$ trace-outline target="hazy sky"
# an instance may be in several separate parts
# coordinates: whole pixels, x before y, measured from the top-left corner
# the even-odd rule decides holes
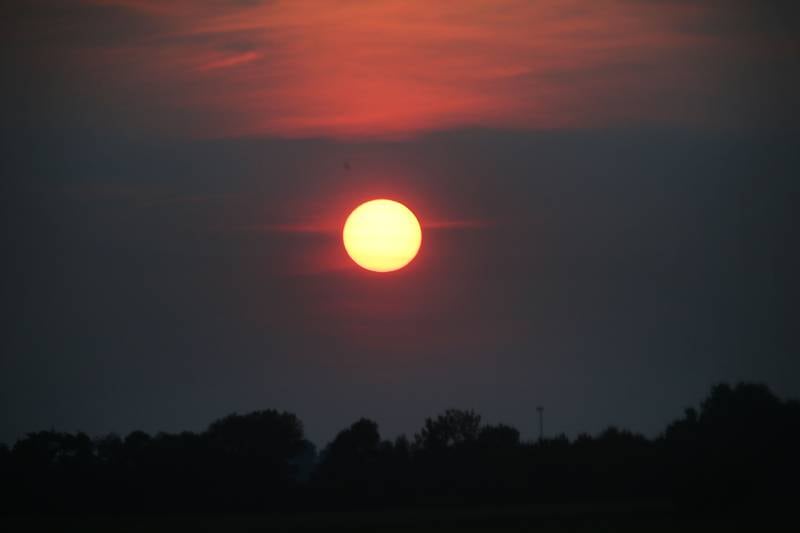
[[[11,442],[26,431],[48,428],[105,432],[197,430],[228,412],[278,407],[299,414],[311,439],[321,445],[362,415],[377,420],[385,437],[417,431],[425,419],[449,407],[475,408],[488,421],[515,424],[527,438],[536,435],[536,405],[545,405],[546,432],[595,432],[612,423],[653,435],[722,379],[763,381],[780,394],[799,397],[797,203],[800,198],[800,45],[796,2],[647,0],[459,2],[38,0],[4,3],[0,10],[3,67],[1,95],[3,348],[0,357],[0,441]],[[423,249],[408,269],[385,275],[364,272],[346,257],[339,232],[349,209],[375,196],[399,199],[416,212],[423,226]]]

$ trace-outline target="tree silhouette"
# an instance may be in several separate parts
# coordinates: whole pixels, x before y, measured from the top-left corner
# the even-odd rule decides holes
[[[52,431],[42,431],[34,433],[29,433],[26,438],[20,440],[15,444],[14,453],[17,458],[24,463],[35,464],[42,467],[71,466],[82,466],[90,463],[93,456],[93,447],[90,438],[84,433],[71,434]]]
[[[502,424],[491,426],[484,426],[480,431],[477,440],[481,447],[492,450],[503,451],[507,451],[515,448],[520,445],[520,434],[518,429]]]
[[[7,467],[9,463],[11,457],[10,453],[11,453],[9,448],[5,443],[0,443],[0,467]]]
[[[791,481],[791,472],[799,472],[797,451],[800,447],[800,416],[795,402],[783,402],[762,384],[740,383],[735,386],[724,384],[715,385],[708,396],[701,404],[699,412],[688,408],[682,419],[668,425],[662,440],[666,453],[666,462],[673,471],[674,491],[686,497],[716,503],[745,499],[754,500],[777,497]]]
[[[439,450],[449,447],[459,445],[477,440],[480,431],[481,417],[472,410],[449,409],[435,419],[426,418],[423,429],[415,436],[415,442],[418,447],[424,450]]]
[[[264,410],[243,415],[233,414],[212,423],[204,434],[211,448],[221,451],[227,455],[252,459],[261,459],[268,460],[276,464],[283,463],[287,464],[296,455],[302,451],[304,438],[302,422],[292,413],[280,413],[274,410]]]
[[[232,414],[212,423],[201,437],[207,448],[208,461],[206,470],[210,479],[229,488],[224,498],[225,508],[251,508],[265,505],[266,500],[286,497],[285,488],[296,480],[297,465],[294,460],[306,450],[302,423],[294,414],[269,410],[263,410],[244,415]]]
[[[362,418],[338,434],[330,444],[323,450],[317,470],[317,480],[327,486],[338,486],[350,491],[366,491],[371,482],[378,477],[380,466],[380,450],[381,441],[377,423],[367,419]]]
[[[697,507],[765,503],[791,498],[800,472],[800,403],[781,400],[762,384],[715,385],[697,409],[689,408],[655,440],[613,426],[594,436],[582,434],[572,441],[565,436],[529,442],[522,441],[518,430],[508,425],[483,425],[475,411],[451,409],[426,421],[411,443],[403,435],[392,441],[382,440],[376,422],[362,418],[341,432],[324,448],[317,463],[316,447],[304,438],[302,423],[294,414],[270,410],[230,415],[212,423],[205,432],[160,433],[154,436],[135,430],[123,439],[113,433],[93,440],[83,433],[33,432],[18,440],[11,449],[0,445],[0,509],[19,511],[149,511],[242,510],[336,508],[414,504],[455,504],[659,499]]]

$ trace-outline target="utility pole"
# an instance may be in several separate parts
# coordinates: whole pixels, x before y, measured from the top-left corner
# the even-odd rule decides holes
[[[538,411],[539,417],[539,441],[542,442],[543,440],[543,413],[544,407],[542,406],[537,406],[536,410]]]

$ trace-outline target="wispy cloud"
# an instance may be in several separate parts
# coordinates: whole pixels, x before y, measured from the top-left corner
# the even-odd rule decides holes
[[[210,61],[197,68],[200,70],[205,71],[229,68],[239,66],[256,60],[261,56],[255,52],[246,52],[244,53],[224,56]]]
[[[241,226],[237,228],[238,230],[271,233],[306,234],[337,234],[341,231],[341,227],[337,225],[326,224],[304,223],[295,223],[265,224]],[[489,221],[475,220],[434,220],[421,223],[423,230],[462,230],[479,229],[491,227],[495,224]]]
[[[286,223],[282,224],[265,224],[242,226],[236,228],[243,231],[250,231],[270,233],[308,234],[332,234],[338,232],[338,227],[301,223]]]
[[[482,229],[492,227],[496,224],[492,221],[482,220],[435,220],[424,223],[425,229],[442,230],[459,230]]]
[[[746,82],[767,57],[761,47],[771,45],[769,60],[797,64],[790,32],[778,31],[780,20],[760,21],[755,2],[741,2],[732,7],[725,2],[582,0],[465,0],[458,2],[332,2],[324,1],[262,2],[238,1],[74,0],[58,4],[60,9],[42,9],[31,29],[59,28],[58,58],[80,74],[69,81],[81,84],[90,78],[115,109],[135,109],[134,122],[144,113],[164,118],[163,123],[182,124],[196,136],[278,135],[285,136],[388,136],[465,126],[540,129],[646,123],[723,125],[740,121],[742,91],[759,91]],[[795,82],[789,68],[772,68]],[[23,35],[53,35],[53,31],[27,31]],[[108,26],[126,31],[99,31]]]

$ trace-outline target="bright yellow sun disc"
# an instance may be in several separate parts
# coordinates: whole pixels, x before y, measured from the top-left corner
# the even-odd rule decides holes
[[[397,270],[405,266],[415,258],[421,245],[421,227],[414,213],[404,205],[398,202],[386,199],[377,199],[361,204],[348,216],[343,229],[343,240],[345,249],[354,262],[365,269],[377,272],[387,272]]]

